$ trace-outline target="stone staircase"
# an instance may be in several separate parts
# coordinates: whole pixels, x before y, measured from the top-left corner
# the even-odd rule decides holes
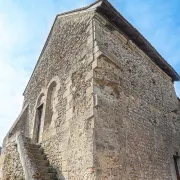
[[[33,176],[34,179],[45,180],[57,180],[56,173],[56,171],[51,167],[42,147],[41,146],[41,145],[31,143],[31,140],[28,138],[26,138],[25,142],[25,146],[27,150],[28,154],[28,155],[33,163],[34,165],[35,163],[37,171]]]

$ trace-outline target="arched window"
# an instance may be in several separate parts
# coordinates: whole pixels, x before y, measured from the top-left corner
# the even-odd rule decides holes
[[[46,108],[45,114],[44,129],[45,131],[51,124],[52,118],[55,111],[55,108],[54,101],[56,97],[56,94],[57,84],[54,80],[50,85],[47,92]]]
[[[45,100],[45,96],[44,93],[41,93],[37,101],[37,105],[35,106],[39,107],[42,103],[43,104]]]
[[[41,93],[37,100],[35,108],[36,108],[35,117],[34,128],[33,135],[33,139],[37,144],[40,140],[40,138],[42,131],[42,121],[43,113],[45,97],[44,93]]]

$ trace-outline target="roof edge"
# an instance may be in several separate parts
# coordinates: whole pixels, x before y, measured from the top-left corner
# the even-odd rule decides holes
[[[109,19],[109,21],[116,25],[123,33],[139,47],[155,64],[171,78],[173,82],[176,81],[180,81],[180,76],[174,69],[158,52],[143,35],[126,20],[107,0],[102,0],[102,2],[101,6],[97,7],[97,12]]]
[[[72,10],[58,14],[57,16],[62,16],[76,12],[81,11],[95,9],[103,3],[103,0],[97,0],[97,1],[87,6],[73,10]]]
[[[58,17],[77,12],[85,10],[96,9],[96,11],[103,15],[104,15],[114,24],[130,39],[146,54],[151,58],[153,62],[163,70],[168,76],[172,78],[172,81],[180,81],[180,77],[179,75],[173,68],[157,51],[142,34],[127,21],[107,0],[97,0],[97,1],[87,6],[59,14],[56,17],[46,40],[37,62],[29,80],[23,93],[23,95],[24,95],[35,71],[38,65],[42,55],[46,47],[53,30],[56,21]],[[118,25],[118,19],[121,21],[123,26]],[[105,11],[108,10],[110,11]]]
[[[42,56],[45,49],[49,40],[51,35],[56,21],[58,17],[58,14],[55,18],[55,19],[49,33],[44,45],[42,49],[38,59],[32,73],[28,82],[23,93],[24,96],[25,92],[26,91],[29,84],[36,69]]]
[[[46,47],[51,35],[56,21],[58,17],[62,16],[76,12],[84,10],[93,9],[94,9],[101,5],[103,1],[104,0],[97,0],[97,1],[89,5],[82,8],[80,8],[73,10],[61,13],[62,14],[57,14],[54,21],[49,33],[44,45],[42,50],[41,51],[41,52],[35,66],[28,82],[23,93],[23,95],[24,95],[32,78],[33,75],[38,65],[41,58]]]

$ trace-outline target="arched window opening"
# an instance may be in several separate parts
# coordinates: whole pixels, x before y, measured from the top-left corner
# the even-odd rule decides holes
[[[33,134],[34,138],[33,138],[36,143],[38,143],[39,142],[42,130],[41,131],[42,127],[42,120],[43,112],[45,97],[44,93],[42,93],[39,97],[36,104],[36,112],[35,117],[34,130]]]
[[[37,107],[38,107],[43,104],[45,100],[45,96],[43,92],[39,97],[37,103]]]
[[[46,112],[44,126],[45,131],[50,126],[54,112],[55,112],[55,108],[54,101],[56,97],[56,87],[57,85],[55,81],[53,82],[52,82],[48,89],[47,95],[46,106]]]
[[[177,151],[175,156],[174,154],[173,156],[175,168],[177,179],[178,180],[180,180],[180,170],[179,172],[180,164],[180,157]]]

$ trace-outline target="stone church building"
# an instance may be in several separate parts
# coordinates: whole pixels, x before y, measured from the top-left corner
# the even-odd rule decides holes
[[[139,32],[106,0],[99,0],[87,7],[57,15],[53,25],[35,68],[24,92],[24,101],[21,113],[4,139],[2,156],[3,160],[3,180],[9,180],[86,180],[180,180],[180,102],[176,95],[173,82],[180,80],[180,76],[175,71]]]

